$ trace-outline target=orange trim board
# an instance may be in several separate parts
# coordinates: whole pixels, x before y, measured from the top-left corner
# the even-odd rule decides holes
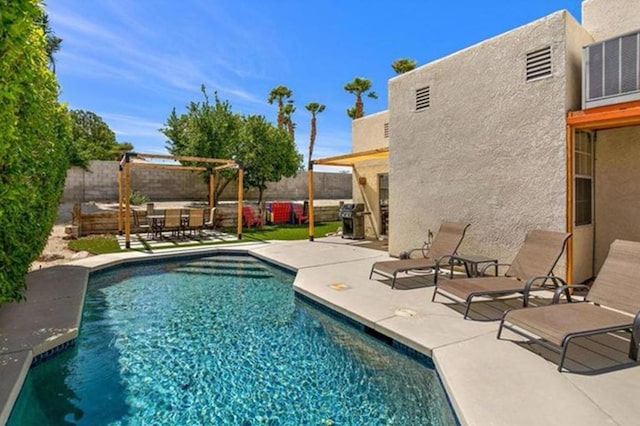
[[[577,111],[571,111],[567,113],[567,124],[575,129],[589,129],[594,130],[627,126],[640,125],[640,101],[635,101]]]

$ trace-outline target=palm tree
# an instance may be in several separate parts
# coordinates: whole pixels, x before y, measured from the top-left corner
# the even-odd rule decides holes
[[[364,110],[362,98],[362,94],[366,94],[370,98],[376,99],[378,98],[375,92],[371,91],[372,82],[367,79],[359,77],[355,77],[353,81],[345,84],[344,89],[350,93],[356,95],[356,102],[354,107],[347,110],[347,114],[353,119],[361,118],[364,114]]]
[[[305,107],[311,114],[311,124],[310,141],[309,148],[308,165],[309,163],[308,169],[311,170],[311,165],[313,150],[317,132],[316,127],[316,116],[325,110],[325,105],[321,104],[317,102],[309,102]]]
[[[283,106],[282,112],[283,120],[283,126],[286,127],[292,139],[294,139],[295,124],[292,119],[292,115],[296,109],[294,105],[292,100],[289,100],[287,104]]]
[[[412,59],[406,58],[401,58],[394,61],[391,65],[397,75],[399,75],[412,70],[416,68],[416,61]]]
[[[45,48],[49,64],[53,72],[55,73],[55,63],[54,54],[60,50],[62,41],[61,37],[57,37],[51,28],[47,13],[43,13],[40,20],[39,24],[43,31],[46,38],[46,44]]]
[[[292,90],[285,86],[282,85],[274,87],[270,92],[267,100],[269,104],[273,104],[276,99],[278,103],[278,111],[277,124],[279,128],[285,127],[285,115],[284,108],[285,110],[284,99],[289,99],[292,95]]]

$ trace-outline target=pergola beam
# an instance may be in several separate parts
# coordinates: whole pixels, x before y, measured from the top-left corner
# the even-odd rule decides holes
[[[121,234],[124,226],[125,238],[125,247],[130,249],[131,229],[130,183],[130,167],[141,167],[173,170],[210,171],[215,171],[230,168],[238,168],[238,178],[239,182],[238,197],[238,223],[237,230],[239,240],[242,236],[243,170],[236,160],[185,156],[176,156],[160,154],[137,153],[132,152],[124,154],[119,164],[119,177],[118,181],[119,191],[118,226]],[[151,158],[216,164],[220,164],[214,167],[194,166],[186,166],[178,164],[165,164],[145,162],[132,162],[134,158],[146,159]],[[213,207],[214,202],[213,198],[214,194],[213,187],[214,181],[212,173],[209,179],[209,206]]]

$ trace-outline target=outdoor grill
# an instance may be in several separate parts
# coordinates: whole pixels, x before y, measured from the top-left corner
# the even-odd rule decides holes
[[[342,229],[342,238],[355,239],[361,239],[365,238],[364,229],[364,204],[360,203],[354,204],[343,204],[339,210],[339,216],[341,219],[343,224]]]

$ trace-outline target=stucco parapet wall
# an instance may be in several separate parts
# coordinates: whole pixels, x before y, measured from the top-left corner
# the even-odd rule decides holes
[[[390,115],[388,109],[381,112],[369,115],[352,121],[352,152],[362,152],[380,148],[384,148],[389,146],[389,136],[385,132],[385,124],[389,129],[389,119]]]
[[[567,73],[575,71],[567,65],[568,35],[575,20],[567,11],[559,11],[391,79],[389,83],[389,103],[391,134],[389,183],[390,187],[390,221],[389,250],[392,255],[422,245],[429,229],[435,233],[442,221],[460,221],[472,224],[461,247],[462,252],[494,256],[504,262],[510,261],[518,250],[527,232],[532,229],[566,230],[566,147]],[[526,53],[551,46],[551,76],[530,81],[526,81]],[[422,111],[415,111],[415,90],[430,85],[430,107]]]
[[[435,66],[441,62],[450,60],[482,46],[494,43],[499,43],[500,39],[512,36],[517,31],[526,31],[532,27],[537,27],[549,21],[554,21],[558,20],[563,22],[569,18],[576,22],[578,22],[568,10],[563,9],[540,18],[531,22],[486,39],[480,41],[467,47],[440,58],[434,60],[405,73],[391,77],[389,80],[389,86],[401,80],[408,78],[417,73],[419,73],[426,68]],[[391,106],[388,110],[394,110]]]
[[[605,40],[614,37],[633,31],[640,29],[640,2],[637,0],[585,0],[582,4],[582,25],[593,37],[595,41]]]

